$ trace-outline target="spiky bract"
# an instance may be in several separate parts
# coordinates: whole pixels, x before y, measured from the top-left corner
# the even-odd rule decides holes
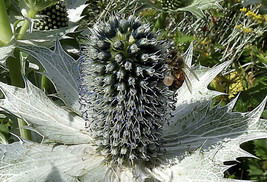
[[[62,27],[66,27],[68,23],[68,19],[67,15],[66,6],[64,1],[59,1],[59,2],[43,10],[38,13],[39,15],[44,16],[43,18],[34,24],[34,28],[40,30],[46,30],[57,29]]]
[[[119,164],[130,164],[135,163],[136,159],[141,159],[147,161],[158,155],[161,135],[161,128],[164,121],[168,94],[162,83],[164,72],[164,63],[163,56],[164,44],[156,39],[156,34],[152,33],[148,24],[142,24],[138,18],[131,16],[127,19],[114,16],[107,22],[102,22],[93,27],[89,36],[88,45],[84,48],[82,60],[79,67],[80,73],[80,101],[82,110],[84,115],[88,120],[89,127],[94,134],[99,151],[106,156],[107,161],[114,161]]]

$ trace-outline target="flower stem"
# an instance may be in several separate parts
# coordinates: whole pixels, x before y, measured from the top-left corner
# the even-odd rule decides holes
[[[31,132],[31,131],[23,128],[28,125],[23,120],[18,118],[17,121],[18,119],[18,123],[20,134],[20,136],[25,139],[30,140],[32,139]]]
[[[11,28],[7,12],[6,6],[4,0],[0,0],[0,47],[5,45],[8,44],[11,39],[13,34]],[[9,57],[6,61],[6,63],[9,69],[10,78],[13,85],[15,86],[24,87],[24,82],[22,76],[20,72],[21,68],[19,57],[19,50],[15,48],[14,52],[14,56],[16,57]],[[22,128],[27,125],[22,119],[18,119],[18,123],[20,130],[21,137],[22,137],[29,140],[31,139],[31,132]]]
[[[43,90],[46,92],[50,91],[49,90],[49,80],[46,76],[42,75],[41,88]]]
[[[17,49],[14,50],[14,56],[16,57],[9,57],[6,62],[7,65],[9,69],[9,73],[12,84],[19,87],[24,87],[24,83],[21,73],[20,74],[21,69],[21,65],[19,59],[19,50]]]
[[[15,57],[9,57],[7,60],[7,65],[9,69],[10,78],[13,86],[24,87],[24,81],[22,77],[21,70],[21,63],[18,49],[15,49],[14,53]],[[24,129],[25,125],[26,127],[27,125],[22,119],[18,119],[18,123],[21,137],[28,140],[31,140],[31,132],[28,130]],[[24,19],[22,26],[19,31],[18,35],[16,37],[18,40],[23,38],[30,24],[28,19]],[[37,12],[33,9],[30,9],[30,10],[27,15],[30,18],[34,18]]]
[[[16,38],[18,39],[22,39],[26,32],[29,26],[29,24],[30,24],[28,19],[24,19],[22,26],[20,29],[20,30]],[[36,10],[32,9],[31,8],[27,15],[29,18],[34,18],[37,12]]]
[[[0,47],[1,47],[7,44],[10,40],[13,34],[12,33],[12,32],[8,16],[6,6],[4,0],[0,0],[0,26],[1,24],[0,29]]]
[[[16,48],[14,51],[14,56],[16,57],[9,57],[6,62],[7,65],[9,69],[9,73],[12,85],[20,87],[24,87],[24,81],[21,74],[21,66],[20,61],[19,50]],[[31,133],[30,131],[23,128],[24,126],[28,126],[27,125],[22,119],[18,119],[18,123],[21,137],[28,140],[31,140]]]

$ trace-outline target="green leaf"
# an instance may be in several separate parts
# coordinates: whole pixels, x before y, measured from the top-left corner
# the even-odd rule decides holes
[[[251,180],[255,180],[261,182],[262,180],[262,182],[267,180],[267,171],[262,169],[262,164],[260,163],[266,163],[266,161],[261,161],[250,159],[249,160],[249,167],[248,172],[249,170],[249,176]]]
[[[265,140],[256,140],[254,141],[255,147],[255,152],[258,157],[262,159],[267,160],[267,145]]]
[[[65,34],[72,33],[76,30],[78,26],[73,26],[69,27],[69,26],[67,27],[63,27],[59,29],[57,29],[46,31],[40,31],[34,30],[31,32],[26,32],[22,40],[17,40],[18,45],[29,45],[51,47],[55,46],[54,45],[54,40],[58,37],[59,39],[63,39],[61,38],[67,35]]]
[[[258,3],[260,4],[262,0],[243,0],[242,2],[243,6],[245,6]]]
[[[8,127],[4,126],[6,125],[0,124],[0,133],[7,134],[9,133],[9,131]]]
[[[265,0],[243,0],[242,3],[243,7],[244,6],[255,4],[261,4],[260,10],[261,10],[263,14],[266,14],[267,12],[267,1]]]
[[[154,3],[150,0],[136,0],[145,4],[139,8],[142,8],[140,9],[153,8],[160,11],[161,9],[160,3]]]
[[[0,143],[3,144],[8,144],[8,140],[6,136],[2,133],[1,132],[0,130]],[[1,130],[1,125],[0,128]]]
[[[263,112],[262,117],[262,118],[267,119],[267,109]]]
[[[55,142],[67,144],[90,143],[92,139],[89,132],[83,131],[85,120],[77,116],[72,115],[58,106],[54,103],[38,88],[33,85],[27,80],[25,80],[25,88],[20,88],[8,85],[0,82],[0,90],[4,93],[5,99],[0,99],[0,108],[13,114],[25,120],[29,123],[29,127],[31,127],[43,136],[46,141]]]
[[[243,93],[240,94],[240,98],[237,103],[235,107],[235,111],[241,112],[245,112],[251,108],[255,108],[262,100],[265,96],[265,93],[267,93],[267,76],[266,69],[264,69],[262,74],[257,75],[257,76],[254,82],[254,85],[247,90],[241,92]]]
[[[34,9],[36,11],[40,11],[54,4],[60,0],[20,0],[20,5],[21,9]]]
[[[8,144],[8,139],[9,131],[8,127],[2,124],[0,124],[0,143],[3,144]]]
[[[39,61],[45,69],[46,71],[45,75],[55,84],[59,97],[63,99],[67,106],[71,107],[78,112],[80,106],[78,102],[79,95],[77,81],[78,83],[78,62],[76,61],[63,50],[61,44],[57,38],[54,51],[44,47],[24,46],[19,46],[21,49]]]
[[[190,35],[182,35],[182,33],[178,30],[176,33],[175,38],[175,42],[178,43],[188,43],[192,42],[195,38],[194,36]]]
[[[81,178],[85,178],[88,181],[105,181],[105,175],[108,171],[108,167],[101,165],[103,158],[102,156],[96,155],[94,148],[90,145],[86,144],[82,145],[66,146],[59,145],[61,146],[43,145],[24,141],[22,142],[16,142],[9,145],[0,145],[0,156],[1,160],[0,165],[0,178],[2,181],[15,182],[23,180],[24,181],[66,181],[71,182],[80,181]]]

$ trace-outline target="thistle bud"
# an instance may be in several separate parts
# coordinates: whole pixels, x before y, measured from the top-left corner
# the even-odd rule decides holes
[[[67,12],[65,2],[62,0],[55,4],[39,12],[38,13],[38,14],[43,16],[43,18],[34,24],[34,28],[40,30],[49,30],[56,29],[67,26],[68,22]]]
[[[127,19],[112,16],[108,22],[103,23],[99,23],[90,30],[88,45],[85,46],[82,53],[84,54],[79,66],[80,76],[79,88],[80,92],[80,101],[85,118],[89,123],[89,127],[94,134],[99,154],[104,149],[106,160],[121,165],[129,165],[134,164],[138,160],[152,161],[159,151],[161,138],[160,136],[162,126],[165,121],[165,115],[169,94],[163,91],[164,86],[163,82],[164,74],[164,51],[163,42],[156,40],[156,34],[150,31],[148,24],[142,24],[139,19],[132,16]],[[154,57],[158,59],[151,59]]]
[[[168,10],[169,9],[175,10],[176,9],[180,7],[181,7],[182,3],[181,0],[160,0],[161,4],[161,5],[163,8]]]

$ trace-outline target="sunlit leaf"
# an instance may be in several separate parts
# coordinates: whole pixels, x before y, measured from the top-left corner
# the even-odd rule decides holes
[[[188,11],[192,13],[194,15],[200,18],[204,18],[205,16],[203,12],[203,10],[214,8],[221,8],[220,4],[218,3],[222,1],[223,0],[193,0],[193,2],[189,5],[185,7],[181,8],[179,8],[176,10],[174,11]]]
[[[25,81],[26,88],[19,88],[5,84],[0,82],[0,90],[4,93],[5,99],[0,99],[0,108],[1,108],[29,122],[29,126],[32,127],[45,137],[43,138],[50,140],[48,141],[68,144],[87,143],[91,143],[91,138],[88,133],[83,133],[84,123],[85,122],[82,118],[73,115],[64,110],[51,101],[41,90],[33,85],[27,80]]]
[[[267,120],[260,119],[260,116],[264,108],[267,98],[254,110],[248,113],[234,113],[232,110],[236,100],[223,107],[217,106],[211,109],[209,103],[198,103],[190,114],[172,123],[165,128],[164,137],[164,142],[163,147],[166,152],[165,160],[171,163],[167,166],[163,165],[153,170],[154,174],[154,177],[162,181],[170,181],[174,179],[178,181],[197,181],[201,180],[207,182],[214,182],[229,181],[229,179],[224,179],[223,173],[229,166],[224,165],[224,161],[234,161],[239,157],[254,157],[253,155],[241,149],[240,144],[249,140],[267,137],[266,128],[267,130]],[[179,111],[175,114],[179,115]]]
[[[86,181],[103,181],[108,168],[100,164],[104,158],[95,154],[94,148],[90,145],[59,146],[42,145],[24,141],[23,143],[17,142],[7,145],[0,145],[0,156],[1,160],[0,165],[0,178],[2,181],[15,182],[23,180],[24,181],[67,181],[69,182],[80,181],[81,176],[87,175]]]
[[[18,43],[18,45],[28,45],[41,46],[50,47],[54,46],[54,41],[57,37],[60,39],[62,39],[62,37],[65,37],[67,33],[71,33],[75,31],[76,30],[78,26],[75,26],[71,27],[63,27],[59,29],[57,29],[46,31],[40,31],[34,30],[31,32],[26,32],[26,33],[23,38],[23,39],[17,41]]]
[[[86,3],[85,5],[86,0],[68,0],[67,7],[67,9],[69,21],[74,23],[77,22],[83,18],[83,16],[81,16],[81,15],[83,11],[87,5]]]

